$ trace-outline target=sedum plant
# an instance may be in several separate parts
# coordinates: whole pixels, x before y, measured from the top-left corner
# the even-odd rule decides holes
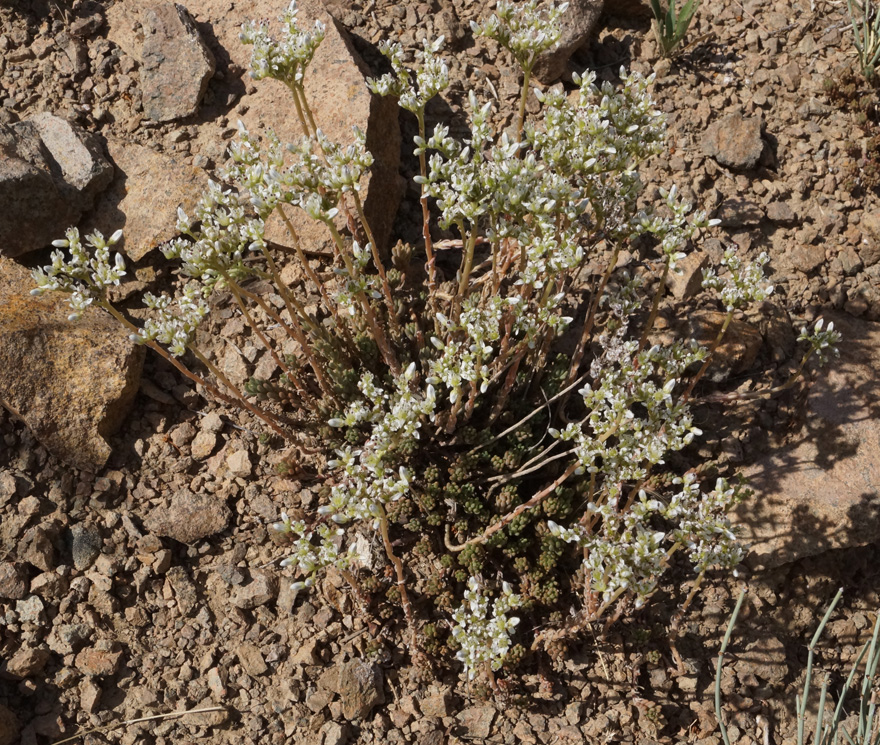
[[[512,130],[494,131],[492,107],[469,94],[470,133],[460,141],[442,124],[426,132],[425,106],[450,83],[440,39],[423,43],[410,64],[400,44],[382,45],[392,71],[368,84],[376,93],[395,96],[417,119],[423,235],[420,246],[396,246],[389,257],[373,238],[359,191],[372,160],[360,130],[346,143],[331,142],[321,131],[304,92],[304,76],[325,29],[300,29],[295,3],[283,14],[281,38],[272,38],[265,24],[245,26],[241,39],[254,46],[253,76],[274,78],[288,86],[303,134],[298,142],[282,143],[270,130],[254,136],[241,125],[221,182],[211,182],[194,214],[179,213],[179,236],[164,251],[179,261],[187,283],[177,296],[144,297],[156,315],[139,329],[108,301],[106,289],[124,277],[124,262],[107,251],[120,237],[88,236],[89,253],[74,228],[57,246],[52,265],[34,273],[38,289],[69,291],[75,315],[90,304],[104,308],[129,327],[134,340],[152,347],[219,399],[246,408],[282,438],[306,440],[327,455],[320,507],[295,520],[284,514],[275,528],[291,536],[296,590],[312,587],[327,567],[335,567],[381,614],[402,607],[411,654],[420,658],[419,625],[431,602],[453,613],[448,641],[470,675],[491,675],[510,660],[517,620],[527,616],[538,626],[574,603],[572,631],[630,600],[645,604],[678,550],[686,554],[700,580],[710,567],[732,567],[743,555],[725,513],[745,493],[737,482],[719,478],[709,485],[700,468],[678,472],[666,460],[702,434],[693,421],[690,398],[735,312],[773,292],[762,271],[766,256],[747,263],[731,250],[705,280],[727,309],[729,318],[708,350],[688,341],[654,342],[652,333],[667,280],[709,219],[682,202],[672,187],[657,207],[641,208],[639,165],[662,147],[665,126],[648,93],[652,80],[621,70],[621,86],[597,85],[594,73],[574,77],[574,91],[534,91],[543,108],[538,118],[526,119],[524,107],[533,60],[557,40],[559,7],[541,13],[534,3],[501,3],[495,15],[474,30],[507,47],[524,70],[522,94]],[[276,364],[277,374],[237,390],[194,341],[209,295],[227,292]],[[322,305],[308,313],[302,288],[285,285],[276,255],[264,238],[265,221],[275,214],[288,226],[293,251]],[[334,244],[331,276],[311,267],[290,217],[297,210],[324,225]],[[388,563],[384,601],[376,595],[384,585],[364,569],[356,545],[363,532],[378,537]],[[622,252],[637,243],[653,248],[657,272],[629,275],[617,265]],[[438,230],[448,231],[444,247],[460,255],[458,270],[445,273],[435,260]],[[272,281],[280,299],[277,307],[247,288],[253,278]],[[817,351],[824,353],[838,338],[820,327],[802,337]],[[582,303],[572,300],[588,272],[594,280]],[[421,550],[403,554],[399,547],[414,540]]]

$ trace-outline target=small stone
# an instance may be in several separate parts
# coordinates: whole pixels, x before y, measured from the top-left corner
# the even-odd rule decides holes
[[[797,221],[797,217],[791,207],[787,202],[774,201],[768,204],[766,213],[769,220],[775,223],[786,225],[794,225]]]
[[[42,649],[23,648],[16,652],[8,661],[6,667],[5,672],[15,677],[26,678],[41,672],[50,658],[50,653]]]
[[[98,556],[103,545],[103,540],[97,529],[77,524],[70,528],[72,539],[72,551],[74,567],[82,572],[89,568]]]
[[[45,572],[32,579],[30,590],[32,594],[36,594],[45,599],[54,600],[58,600],[66,593],[69,586],[67,580],[55,572]]]
[[[194,438],[191,445],[191,454],[194,459],[201,461],[207,459],[214,451],[217,445],[218,439],[216,434],[211,431],[201,431]]]
[[[847,276],[853,276],[863,269],[863,265],[858,253],[850,246],[845,246],[840,252],[838,256],[843,272]]]
[[[324,724],[320,731],[323,736],[323,745],[345,745],[349,742],[350,736],[350,728],[348,724],[331,721]]]
[[[238,648],[236,652],[240,662],[249,676],[254,677],[262,675],[269,669],[259,648],[251,643],[243,643]]]
[[[144,522],[146,528],[157,535],[171,538],[185,544],[191,544],[222,531],[226,528],[231,517],[231,513],[226,503],[212,495],[194,493],[187,489],[182,489],[172,497],[170,505],[157,507],[152,510]]]
[[[740,113],[733,113],[710,125],[703,137],[702,146],[704,153],[722,165],[737,169],[748,170],[752,169],[758,164],[764,148],[764,143],[761,137],[762,122],[760,118],[746,118]]]
[[[91,679],[85,679],[80,687],[80,708],[90,714],[94,713],[97,709],[100,702],[102,691],[100,687]]]
[[[61,655],[71,654],[79,651],[90,638],[92,631],[88,625],[79,623],[69,623],[54,626],[47,639],[47,643],[51,651]]]
[[[353,659],[339,667],[336,690],[340,696],[343,706],[343,716],[349,720],[366,718],[369,713],[374,706],[384,702],[383,683],[381,671],[376,665],[360,659]]]
[[[702,286],[702,270],[709,265],[709,256],[702,252],[693,252],[677,263],[676,272],[671,272],[668,276],[667,284],[674,297],[679,300],[688,299],[698,294]]]
[[[17,602],[15,608],[21,622],[25,623],[42,624],[45,622],[44,611],[45,606],[42,600],[36,595],[32,595]]]
[[[785,262],[798,271],[807,274],[811,272],[823,264],[826,258],[825,250],[822,245],[805,245],[795,246],[792,250],[785,255]]]
[[[28,593],[28,589],[27,576],[22,566],[11,562],[0,562],[0,598],[15,600],[19,600],[25,598]]]
[[[245,478],[250,477],[252,465],[250,460],[249,453],[245,450],[240,450],[231,454],[227,457],[226,464],[231,476]]]
[[[443,718],[450,716],[450,696],[448,692],[444,691],[438,691],[428,695],[419,701],[419,707],[423,715],[428,717]]]
[[[118,670],[123,654],[117,643],[106,640],[99,640],[94,646],[84,649],[76,656],[74,664],[79,671],[86,675],[93,676],[111,676]]]
[[[489,737],[496,712],[495,708],[491,706],[477,706],[467,708],[460,712],[456,717],[464,728],[469,736],[476,739],[485,739]]]
[[[201,431],[218,433],[224,428],[223,420],[217,412],[211,412],[202,418],[200,427]]]
[[[278,581],[275,576],[264,571],[255,571],[251,582],[242,587],[238,588],[233,598],[233,604],[240,609],[249,610],[270,602],[278,595]]]
[[[39,527],[34,527],[26,532],[21,542],[21,547],[19,551],[19,557],[23,560],[44,571],[52,571],[55,566],[55,549],[46,531]]]
[[[318,640],[313,636],[303,641],[292,657],[292,662],[296,664],[305,665],[316,665],[319,661],[316,651]]]

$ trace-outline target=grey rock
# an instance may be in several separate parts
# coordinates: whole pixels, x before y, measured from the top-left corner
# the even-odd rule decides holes
[[[148,117],[154,121],[165,122],[189,116],[197,112],[199,104],[215,71],[215,59],[205,44],[187,10],[180,4],[161,2],[149,2],[142,6],[140,16],[144,37],[141,53],[140,85],[144,109]]]
[[[24,623],[43,624],[45,620],[44,610],[45,606],[42,600],[37,595],[31,595],[21,600],[17,601],[15,608],[21,622]]]
[[[265,571],[254,571],[252,581],[245,585],[237,588],[232,600],[233,604],[240,609],[249,610],[268,603],[275,599],[278,594],[278,581],[275,575]]]
[[[532,74],[540,81],[546,84],[553,83],[565,72],[569,59],[575,52],[586,44],[603,10],[604,0],[570,0],[568,9],[560,19],[562,34],[555,48],[549,50],[539,57]]]
[[[20,725],[18,720],[14,713],[6,706],[0,704],[0,745],[11,745],[18,740],[20,733]]]
[[[10,562],[0,562],[0,598],[15,600],[20,600],[27,596],[28,592],[28,585],[27,576],[24,570],[20,565]]]
[[[746,562],[754,568],[773,567],[830,550],[864,545],[876,541],[880,531],[880,420],[871,414],[876,406],[876,371],[880,361],[880,324],[855,319],[839,313],[825,313],[826,323],[832,321],[844,337],[838,360],[824,368],[809,392],[804,408],[805,422],[802,432],[785,443],[773,446],[743,473],[756,495],[736,508],[735,522],[743,530],[743,542],[751,547]]]
[[[748,170],[753,169],[758,163],[764,150],[764,142],[761,136],[762,122],[759,117],[747,118],[738,113],[726,116],[710,125],[703,136],[702,145],[704,153],[721,164],[735,169]]]
[[[98,309],[88,309],[79,321],[72,323],[67,320],[70,310],[67,302],[58,292],[36,297],[29,296],[34,284],[28,270],[0,256],[0,367],[6,373],[0,377],[0,402],[25,423],[42,445],[68,465],[93,472],[104,466],[111,452],[107,440],[121,425],[136,395],[145,349],[132,343],[123,327],[111,317]]]
[[[171,538],[185,544],[191,544],[222,531],[227,527],[231,514],[227,505],[215,496],[203,494],[195,494],[186,488],[173,495],[169,505],[163,505],[153,509],[144,522],[145,527],[154,534]]]
[[[50,650],[61,655],[76,653],[87,643],[91,636],[92,630],[88,625],[80,623],[67,623],[54,626],[46,640]]]
[[[64,120],[44,111],[31,119],[8,126],[0,124],[0,195],[4,208],[0,214],[0,256],[16,257],[48,245],[93,206],[96,195],[109,185],[113,174],[112,165],[105,158],[97,138]]]
[[[84,571],[90,567],[100,553],[103,543],[100,533],[93,527],[88,527],[78,524],[72,526],[70,530],[72,541],[72,554],[74,566],[77,570]]]

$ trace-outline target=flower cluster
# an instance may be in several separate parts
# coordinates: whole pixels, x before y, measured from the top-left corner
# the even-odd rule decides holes
[[[531,70],[540,54],[552,48],[558,41],[561,35],[559,20],[568,7],[568,2],[539,11],[538,0],[530,0],[517,4],[503,0],[497,3],[496,12],[483,25],[472,22],[471,27],[475,34],[492,38],[512,53],[520,66],[526,70]]]
[[[840,355],[837,346],[842,338],[841,334],[834,329],[834,323],[830,322],[824,328],[824,318],[819,318],[816,322],[811,334],[805,325],[802,329],[797,341],[806,341],[810,343],[812,352],[818,353],[819,364],[824,364],[830,356],[836,357]]]
[[[166,294],[156,296],[151,293],[146,293],[143,299],[146,306],[154,311],[154,315],[145,320],[142,331],[129,337],[136,343],[141,344],[151,341],[157,340],[168,348],[172,355],[176,357],[183,355],[191,343],[197,329],[209,310],[204,286],[191,282],[184,289],[181,295],[174,299]]]
[[[251,62],[251,76],[257,80],[269,77],[282,81],[289,85],[301,85],[306,68],[312,60],[318,47],[325,37],[325,25],[317,20],[311,32],[302,31],[298,26],[297,19],[298,11],[295,0],[293,0],[281,17],[282,27],[282,39],[276,40],[271,37],[266,23],[247,22],[243,27],[240,36],[241,42],[254,46]]]
[[[294,542],[292,553],[280,563],[283,567],[296,566],[305,578],[291,584],[291,589],[300,590],[312,587],[315,583],[317,572],[321,569],[331,566],[343,571],[349,569],[355,561],[356,554],[354,545],[346,552],[340,552],[340,544],[345,532],[341,527],[335,529],[323,523],[317,526],[316,531],[310,531],[302,520],[294,521],[282,511],[281,521],[272,526],[274,530],[282,534],[295,534],[300,537]],[[314,544],[315,532],[320,541],[318,545]]]
[[[492,603],[491,615],[489,615],[489,600],[483,593],[476,577],[471,577],[464,593],[464,602],[453,614],[452,638],[460,647],[457,656],[464,666],[468,679],[473,680],[482,666],[488,665],[495,672],[501,667],[511,648],[511,634],[519,623],[519,617],[506,617],[510,611],[520,606],[521,599],[507,582],[502,583],[501,595]]]
[[[78,320],[84,311],[97,300],[99,304],[104,301],[107,288],[119,284],[122,277],[126,275],[124,259],[118,252],[112,265],[109,251],[122,237],[122,230],[117,230],[107,239],[98,231],[86,236],[86,244],[91,251],[83,246],[78,229],[70,228],[66,233],[66,238],[53,241],[53,247],[70,249],[70,259],[66,260],[63,251],[57,250],[52,252],[52,265],[34,270],[32,274],[37,286],[30,294],[40,295],[47,291],[59,291],[71,294],[69,301],[72,311],[69,320]]]
[[[772,284],[765,279],[763,267],[769,260],[767,253],[761,253],[754,261],[745,262],[737,255],[735,247],[729,247],[725,252],[720,263],[727,268],[727,274],[719,276],[713,268],[703,270],[703,288],[717,290],[728,312],[750,303],[761,302],[771,295],[774,289]]]

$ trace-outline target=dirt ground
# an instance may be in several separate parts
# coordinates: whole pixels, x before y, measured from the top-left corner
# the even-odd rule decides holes
[[[371,743],[719,743],[713,704],[715,658],[740,587],[750,589],[721,679],[733,744],[793,742],[795,693],[803,684],[807,643],[838,586],[846,593],[827,630],[816,663],[838,683],[871,631],[880,600],[880,554],[875,546],[834,551],[765,572],[709,577],[672,645],[667,627],[687,591],[684,574],[665,584],[648,607],[533,660],[508,679],[508,693],[500,699],[466,682],[457,665],[439,661],[430,673],[413,668],[402,644],[400,617],[361,611],[334,575],[307,597],[292,593],[270,526],[284,509],[314,506],[319,485],[307,472],[279,476],[274,466],[283,455],[262,442],[252,420],[203,399],[165,363],[150,356],[133,412],[113,441],[115,453],[102,473],[75,472],[55,460],[8,414],[0,412],[0,561],[28,555],[26,598],[0,601],[0,660],[33,649],[32,674],[16,677],[0,668],[0,704],[15,714],[22,744],[51,743],[85,730],[179,710],[219,707],[223,710],[132,724],[82,737],[85,743]],[[878,202],[880,155],[875,94],[857,81],[855,91],[844,90],[856,60],[845,3],[822,0],[718,0],[700,9],[689,36],[694,44],[673,63],[658,58],[646,7],[610,0],[590,43],[573,57],[573,69],[595,69],[600,79],[615,82],[621,66],[658,76],[652,94],[669,119],[668,149],[647,165],[645,200],[657,199],[658,187],[675,183],[696,206],[714,213],[729,200],[740,200],[721,237],[751,256],[768,251],[777,290],[768,309],[798,326],[832,308],[871,320],[880,318],[880,263],[869,264],[859,253]],[[66,72],[56,40],[73,20],[101,14],[113,3],[36,1],[0,4],[0,122],[12,122],[47,108],[93,131],[124,137],[200,164],[189,138],[173,137],[192,123],[149,124],[130,93],[138,68],[107,41],[100,23],[83,38],[91,60],[108,60],[86,88]],[[508,58],[471,39],[467,24],[484,9],[466,0],[340,2],[327,6],[349,31],[368,65],[378,66],[377,40],[390,37],[412,47],[426,24],[454,39],[453,86],[428,112],[433,120],[460,123],[467,90],[505,100],[517,91]],[[767,405],[700,412],[707,459],[718,455],[726,438],[749,431],[739,467],[757,454],[768,436],[780,437],[797,423],[795,393]],[[211,494],[231,507],[229,527],[189,546],[145,531],[144,518],[181,491]],[[742,174],[720,166],[701,149],[706,125],[729,114],[762,117],[768,150],[757,168]],[[397,217],[395,236],[416,243],[421,232],[416,190],[409,189]],[[218,356],[226,340],[247,347],[241,327],[221,303],[212,316]],[[751,372],[770,383],[788,368],[765,346]],[[403,115],[403,172],[408,178],[418,170],[411,153],[415,122]],[[772,203],[792,207],[775,219],[742,217],[742,200],[770,215]],[[210,457],[195,457],[192,443],[205,431],[214,437]],[[174,280],[166,265],[157,261],[159,286]],[[244,451],[246,467],[229,469],[229,456]],[[47,50],[42,56],[14,54],[39,43]],[[721,253],[717,237],[705,250]],[[223,81],[208,94],[219,100]]]

